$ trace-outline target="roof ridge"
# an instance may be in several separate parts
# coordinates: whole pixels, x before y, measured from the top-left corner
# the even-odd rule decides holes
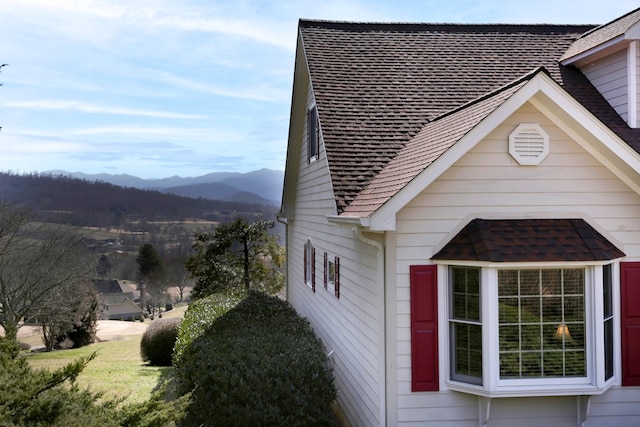
[[[600,30],[617,22],[639,11],[640,7],[639,7],[627,13],[608,22],[604,24],[599,25],[586,32],[575,40],[579,40],[589,35],[590,34]]]
[[[524,29],[529,28],[560,28],[573,29],[589,27],[593,27],[598,24],[565,24],[543,23],[502,23],[498,22],[490,23],[474,23],[440,22],[407,22],[375,21],[346,21],[334,20],[312,19],[305,19],[301,18],[299,21],[299,27],[306,27],[316,25],[322,25],[328,28],[351,27],[370,28],[383,27],[389,28],[396,27],[418,27],[422,29],[432,27],[463,28],[509,28],[513,29],[518,28]]]

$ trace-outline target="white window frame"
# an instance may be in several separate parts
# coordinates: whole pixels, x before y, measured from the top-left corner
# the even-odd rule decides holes
[[[444,308],[439,312],[439,323],[447,326],[440,329],[439,334],[441,389],[447,389],[488,397],[516,397],[578,395],[601,394],[613,385],[619,385],[621,368],[620,355],[619,312],[614,308],[619,306],[619,262],[613,260],[600,262],[524,263],[490,263],[457,261],[453,262],[439,261],[438,278],[439,306]],[[499,350],[498,269],[530,269],[544,269],[569,268],[585,268],[585,301],[586,377],[572,378],[518,379],[500,379]],[[451,349],[449,324],[450,290],[450,270],[451,266],[474,267],[480,268],[480,293],[481,307],[483,364],[482,385],[477,385],[451,380]],[[613,345],[614,372],[610,380],[605,380],[605,364],[604,345],[597,345],[604,342],[604,317],[602,288],[603,282],[603,265],[612,264],[614,332]]]
[[[325,283],[327,284],[326,289],[330,292],[335,295],[335,257],[327,253],[327,263],[325,273]],[[333,266],[333,280],[330,280],[331,274],[330,276],[331,266]]]

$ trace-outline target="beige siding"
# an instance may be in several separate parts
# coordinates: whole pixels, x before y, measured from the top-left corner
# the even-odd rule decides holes
[[[586,66],[580,69],[589,79],[592,83],[614,108],[626,122],[628,119],[628,90],[627,67],[627,49],[622,50]]]
[[[411,386],[409,295],[409,265],[428,263],[434,252],[451,237],[450,232],[461,225],[462,221],[470,216],[512,215],[518,217],[583,215],[595,226],[620,245],[630,259],[640,260],[640,196],[636,194],[541,114],[527,104],[508,119],[398,213],[396,232],[397,248],[396,261],[397,351],[398,425],[428,425],[444,419],[457,419],[464,425],[461,418],[471,416],[478,423],[478,403],[476,398],[460,393],[449,392],[429,393],[411,393]],[[550,136],[550,154],[539,166],[520,166],[508,153],[508,134],[521,122],[539,123]],[[517,416],[511,417],[509,407],[504,399],[491,408],[490,427],[509,425],[576,425],[576,405],[568,412],[557,406],[547,420],[513,423]],[[515,400],[535,418],[535,414],[545,413],[547,400],[530,398]],[[597,399],[598,404],[615,402],[626,398],[625,390],[614,393],[609,392]],[[620,411],[634,411],[639,426],[637,407],[622,405]],[[637,401],[638,390],[630,389]],[[447,332],[441,325],[441,337]],[[445,374],[441,368],[441,382]],[[595,422],[589,426],[603,425]],[[427,408],[439,408],[433,411]]]
[[[295,219],[288,224],[288,298],[300,314],[310,320],[316,332],[324,342],[327,352],[333,352],[333,361],[340,405],[354,426],[380,426],[382,361],[380,355],[382,347],[380,327],[382,306],[379,279],[377,251],[371,246],[359,242],[351,229],[335,227],[327,221],[326,216],[337,214],[323,145],[321,141],[319,159],[308,165],[306,154],[306,126],[303,135],[295,200]],[[326,251],[330,257],[340,256],[340,299],[331,292],[323,288],[323,255]],[[303,263],[303,246],[309,238],[315,248],[316,290],[315,294],[304,282]],[[310,94],[308,106],[312,106],[312,98]]]

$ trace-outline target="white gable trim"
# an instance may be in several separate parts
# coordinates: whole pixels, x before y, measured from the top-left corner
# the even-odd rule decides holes
[[[555,123],[559,125],[573,137],[578,135],[556,115],[552,113],[554,107],[575,120],[589,135],[606,144],[611,151],[636,173],[640,175],[640,156],[566,92],[550,77],[544,73],[539,73],[492,112],[397,193],[380,208],[369,216],[369,225],[372,231],[395,231],[396,223],[396,213],[420,193],[519,108],[539,93],[546,95],[543,102],[535,102],[535,106],[546,114],[552,114]],[[640,194],[640,185],[604,158],[600,152],[592,148],[587,150],[601,161],[629,185]],[[591,147],[591,143],[580,137],[581,144]]]

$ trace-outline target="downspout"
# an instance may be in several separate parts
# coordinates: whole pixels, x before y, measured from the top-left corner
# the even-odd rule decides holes
[[[378,268],[378,281],[380,292],[379,300],[380,308],[380,323],[379,340],[381,349],[379,353],[380,363],[379,387],[380,401],[379,415],[381,427],[387,426],[387,396],[386,383],[387,379],[386,370],[387,357],[386,326],[385,267],[385,252],[384,245],[372,239],[365,237],[362,233],[362,227],[354,227],[355,234],[360,241],[375,248],[377,252]]]

